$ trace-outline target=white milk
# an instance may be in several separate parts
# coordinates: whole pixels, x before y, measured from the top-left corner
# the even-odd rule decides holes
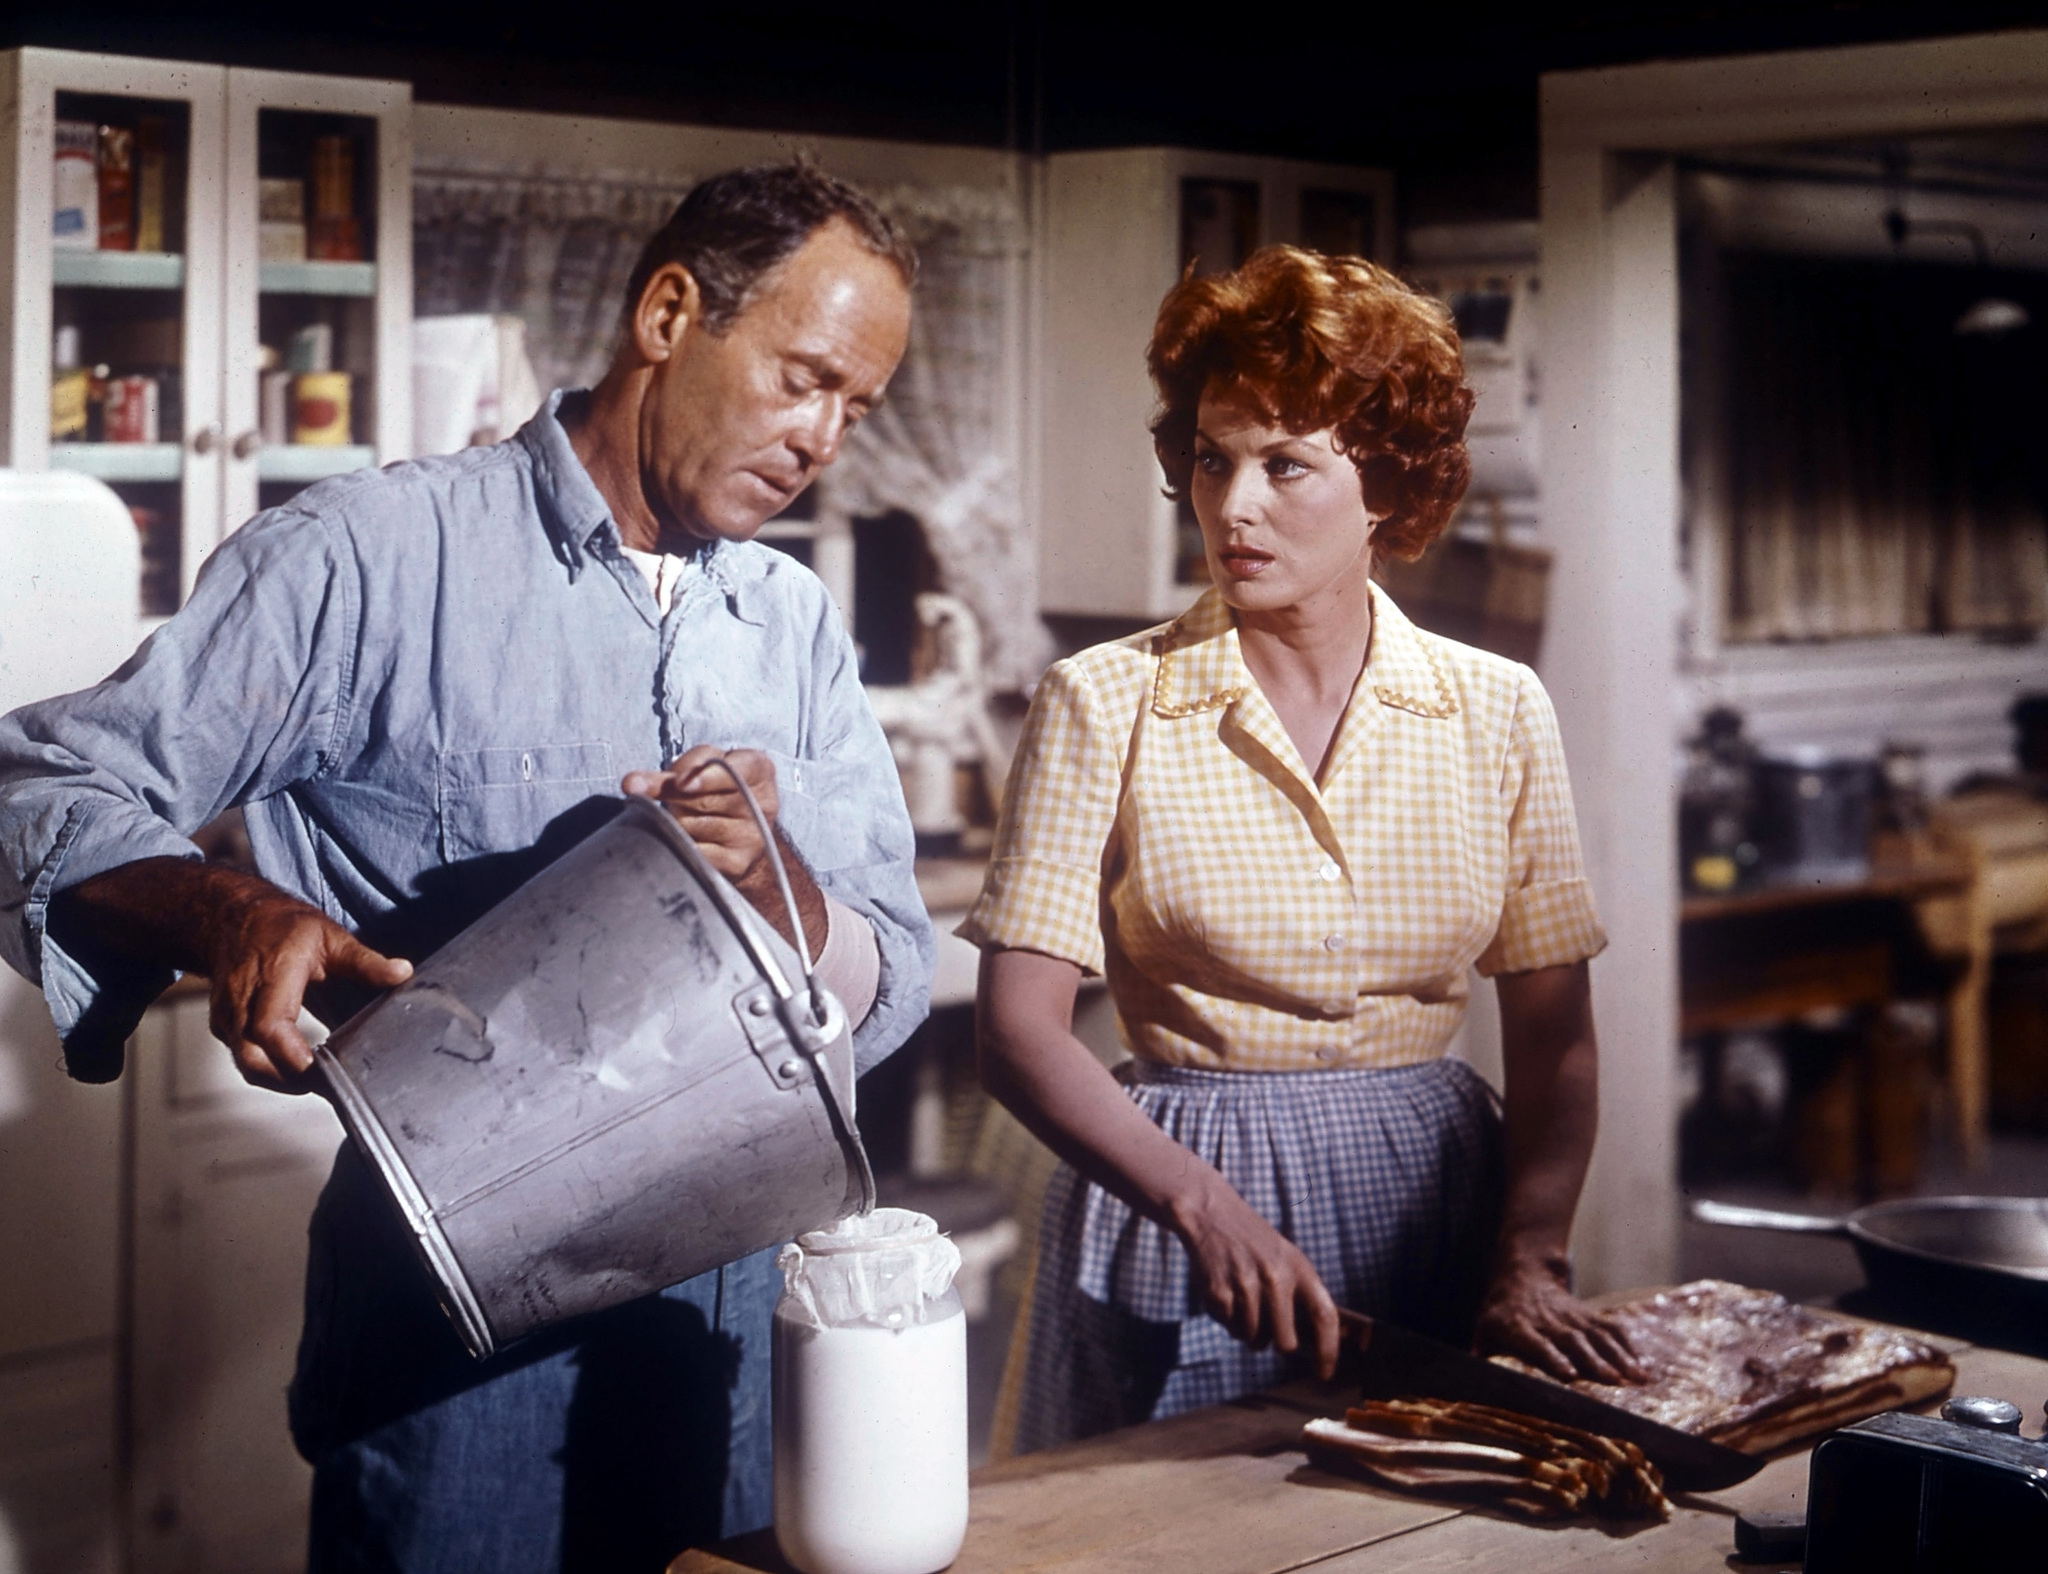
[[[927,1320],[892,1329],[868,1323],[821,1329],[785,1302],[774,1316],[774,1525],[783,1556],[803,1574],[933,1574],[951,1563],[961,1547],[968,1519],[968,1446],[965,1315],[951,1290],[927,1307]]]

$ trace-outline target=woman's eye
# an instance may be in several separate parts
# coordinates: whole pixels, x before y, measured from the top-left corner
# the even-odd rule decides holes
[[[1292,479],[1307,473],[1307,467],[1297,460],[1283,456],[1276,456],[1268,460],[1267,473],[1276,480]]]
[[[1221,454],[1213,451],[1201,451],[1196,454],[1195,465],[1206,475],[1214,476],[1222,474],[1227,470],[1227,462]]]

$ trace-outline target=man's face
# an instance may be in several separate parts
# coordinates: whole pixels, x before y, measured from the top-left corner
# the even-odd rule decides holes
[[[642,486],[664,527],[697,539],[749,540],[769,518],[782,511],[836,456],[847,431],[877,403],[905,348],[910,316],[910,293],[893,264],[869,251],[846,223],[833,219],[813,234],[795,254],[761,280],[747,304],[721,337],[693,321],[674,335],[669,355],[655,364],[650,392],[640,409]]]

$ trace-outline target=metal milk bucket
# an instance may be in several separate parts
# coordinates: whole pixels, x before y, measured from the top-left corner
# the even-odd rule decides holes
[[[630,799],[621,813],[420,964],[412,979],[338,1029],[318,1055],[343,1122],[385,1180],[466,1346],[479,1358],[543,1325],[640,1296],[873,1206],[874,1183],[854,1122],[854,1070],[849,1029],[838,1001],[805,983],[803,967],[660,807]]]

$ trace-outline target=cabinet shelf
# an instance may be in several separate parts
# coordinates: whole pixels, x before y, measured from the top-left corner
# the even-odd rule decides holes
[[[183,288],[186,261],[182,254],[104,250],[58,250],[52,253],[52,276],[54,285],[117,289],[168,290]]]
[[[294,294],[339,297],[370,297],[376,295],[377,269],[375,262],[303,261],[289,262],[269,261],[259,265],[259,290],[266,294]]]
[[[303,444],[264,447],[257,456],[257,472],[260,481],[310,482],[373,466],[376,462],[375,449],[369,445],[347,445],[331,446]]]
[[[69,470],[111,482],[176,481],[182,472],[182,449],[178,443],[76,443],[52,444],[49,463],[52,469]]]

